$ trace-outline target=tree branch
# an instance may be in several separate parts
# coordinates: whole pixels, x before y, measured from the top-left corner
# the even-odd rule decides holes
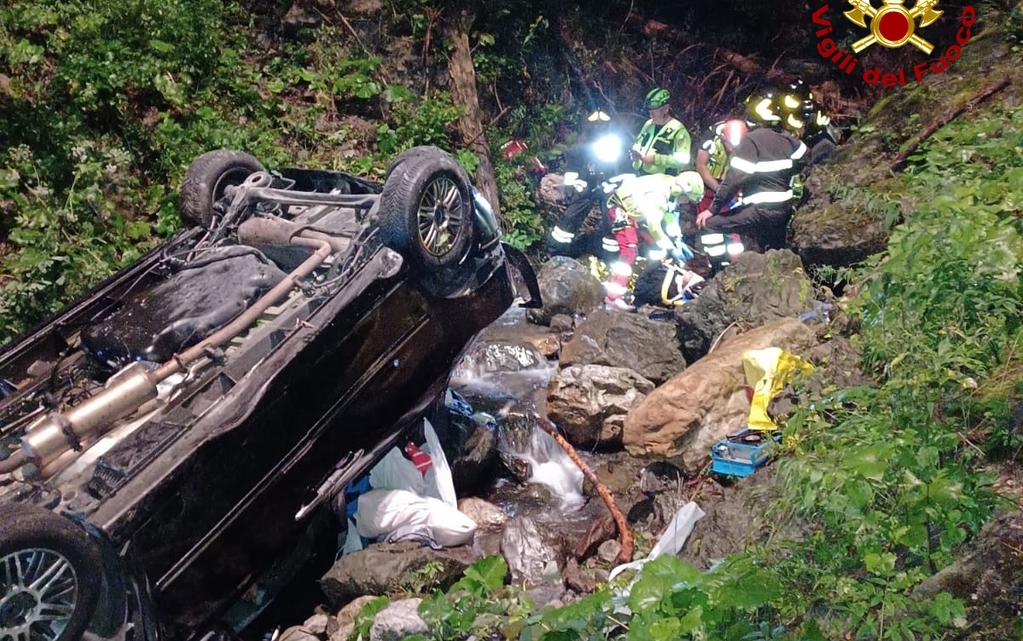
[[[925,129],[918,134],[906,149],[898,154],[891,166],[891,171],[896,174],[902,170],[910,155],[916,151],[920,146],[924,142],[941,128],[960,115],[975,108],[986,99],[1003,90],[1011,84],[1010,79],[1006,78],[987,86],[965,103],[948,111]]]

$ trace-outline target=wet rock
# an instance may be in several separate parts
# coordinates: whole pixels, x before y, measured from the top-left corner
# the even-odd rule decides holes
[[[393,602],[389,604],[375,616],[374,621],[370,629],[370,641],[399,641],[416,634],[425,634],[429,632],[429,628],[418,614],[418,608],[423,599],[412,598]]]
[[[356,598],[344,606],[335,617],[338,627],[330,633],[329,641],[346,641],[355,629],[357,616],[364,606],[379,597],[373,595],[364,595]]]
[[[544,305],[541,309],[531,309],[527,311],[527,317],[531,322],[542,325],[548,325],[553,317],[558,314],[565,314],[571,316],[578,312],[588,312],[602,303],[605,295],[602,285],[582,264],[575,260],[564,256],[554,256],[544,264],[537,276]]]
[[[617,526],[613,518],[610,514],[603,515],[603,517],[593,521],[587,531],[577,543],[573,551],[573,555],[575,559],[584,560],[595,554],[600,546],[617,535]]]
[[[546,369],[550,367],[546,357],[533,345],[524,341],[500,340],[489,340],[474,344],[456,367],[453,376],[457,377],[470,378],[497,372],[517,372]]]
[[[621,543],[614,539],[610,539],[603,542],[598,548],[597,555],[599,559],[607,563],[614,563],[622,549]]]
[[[641,404],[646,395],[654,390],[654,384],[630,369],[597,365],[574,365],[562,369],[550,383],[547,399],[547,409],[549,418],[562,429],[570,443],[581,448],[617,449],[621,447],[623,426],[626,414]]]
[[[534,347],[544,356],[549,359],[557,357],[561,348],[561,342],[557,335],[553,333],[542,334],[524,337],[525,341]]]
[[[457,495],[466,495],[474,493],[482,483],[488,482],[497,470],[497,445],[496,422],[492,416],[481,412],[475,412],[470,404],[457,392],[452,391],[446,404],[430,416],[430,420],[440,440],[451,471]]]
[[[534,521],[525,517],[515,517],[506,524],[501,541],[501,552],[507,563],[513,582],[535,586],[543,583],[552,564],[555,572],[564,562],[564,554],[549,533],[541,533]]]
[[[592,569],[580,567],[578,563],[573,559],[569,559],[562,573],[565,584],[570,589],[580,593],[588,594],[596,591],[597,581]]]
[[[508,520],[508,516],[496,506],[482,499],[474,497],[467,497],[458,500],[457,509],[474,521],[480,529],[492,527],[498,527],[504,524]]]
[[[435,550],[410,542],[391,544],[373,544],[364,549],[341,557],[320,580],[319,584],[330,605],[335,608],[355,597],[365,595],[381,595],[396,592],[422,581],[415,577],[415,573],[429,563],[438,562],[441,569],[436,575],[435,586],[424,587],[446,587],[454,583],[477,557],[470,548],[465,546]]]
[[[671,323],[653,320],[642,314],[597,309],[578,325],[571,340],[564,344],[560,357],[560,365],[601,365],[631,369],[643,377],[658,385],[685,369],[686,362],[677,347],[674,327]]]
[[[666,457],[680,456],[688,469],[698,469],[710,459],[710,448],[712,444],[746,425],[750,407],[742,363],[743,353],[748,350],[778,347],[804,358],[814,344],[814,333],[796,319],[782,319],[742,334],[727,342],[648,395],[624,420],[623,443],[627,451],[635,456],[650,455]]]
[[[742,254],[735,263],[716,276],[695,300],[676,310],[676,337],[686,361],[692,364],[708,352],[717,338],[734,324],[746,327],[756,327],[784,317],[795,317],[813,307],[813,286],[803,271],[800,258],[789,250],[771,250],[764,254],[749,252]]]
[[[551,319],[549,325],[551,332],[558,334],[570,333],[574,331],[574,322],[572,316],[565,314],[555,314]]]
[[[499,423],[499,451],[501,460],[519,482],[528,482],[532,485],[544,483],[561,502],[582,499],[581,493],[583,477],[582,473],[556,441],[536,424],[535,417],[530,414],[510,413]]]
[[[656,461],[644,467],[639,473],[639,487],[644,494],[651,497],[667,491],[673,491],[680,492],[682,484],[685,480],[685,475],[682,469],[666,461]]]

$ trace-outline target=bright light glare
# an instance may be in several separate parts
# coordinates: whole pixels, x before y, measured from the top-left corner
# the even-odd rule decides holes
[[[603,163],[613,163],[617,161],[622,153],[622,140],[617,136],[612,134],[608,134],[595,141],[592,146],[593,153],[598,160]]]

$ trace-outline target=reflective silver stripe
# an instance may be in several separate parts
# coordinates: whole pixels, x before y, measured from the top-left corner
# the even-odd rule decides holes
[[[605,251],[614,252],[620,252],[620,245],[615,239],[603,238],[602,241],[602,247]]]
[[[803,157],[803,156],[807,151],[807,146],[802,142],[800,142],[799,147],[791,154],[790,158],[793,160],[797,160]]]
[[[724,243],[724,235],[720,233],[709,233],[707,234],[703,234],[700,238],[701,242],[706,245],[712,245]]]
[[[759,173],[768,173],[793,168],[793,162],[791,158],[787,159],[767,161],[763,161],[755,163],[738,157],[733,157],[730,161],[731,167],[748,174]]]
[[[791,189],[784,192],[777,192],[767,191],[743,196],[743,202],[746,204],[771,203],[780,203],[788,201],[793,198],[793,193]]]
[[[552,238],[557,242],[562,243],[571,243],[574,238],[574,234],[566,231],[557,226],[555,226],[551,233]]]
[[[726,253],[726,249],[725,245],[716,245],[709,247],[705,247],[705,251],[708,256],[715,257],[723,255]]]
[[[732,255],[738,255],[744,251],[744,245],[740,242],[735,243],[728,243],[726,246],[727,252]]]

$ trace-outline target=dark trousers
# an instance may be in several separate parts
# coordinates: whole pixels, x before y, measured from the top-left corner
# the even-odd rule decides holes
[[[575,234],[573,241],[569,244],[558,243],[548,240],[549,248],[553,253],[574,258],[587,254],[607,259],[602,247],[602,238],[614,238],[607,216],[602,210],[598,216],[599,226],[595,229],[586,229],[583,224],[594,207],[603,208],[604,194],[599,188],[594,188],[589,191],[574,198],[557,222],[557,226],[562,230]]]
[[[762,252],[771,249],[778,249],[786,246],[787,225],[791,216],[791,207],[787,204],[783,207],[769,207],[752,204],[730,210],[725,213],[711,216],[706,222],[705,230],[723,233],[737,233],[754,239]]]

